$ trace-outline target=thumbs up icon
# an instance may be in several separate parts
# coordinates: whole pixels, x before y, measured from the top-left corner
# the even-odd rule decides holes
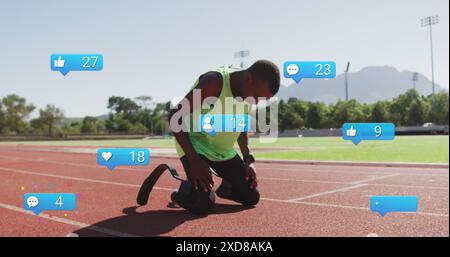
[[[62,60],[60,55],[59,58],[56,60],[54,60],[54,67],[57,68],[63,68],[65,63],[65,60]]]
[[[356,135],[356,131],[357,133],[356,129],[353,128],[353,126],[350,126],[350,128],[346,130],[346,136],[351,137],[355,137]]]

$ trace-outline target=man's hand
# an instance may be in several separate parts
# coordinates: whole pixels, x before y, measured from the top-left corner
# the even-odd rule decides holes
[[[199,158],[195,158],[189,162],[191,167],[191,172],[193,181],[192,181],[196,190],[200,188],[201,189],[202,189],[206,192],[212,189],[212,188],[214,184],[212,177],[212,173],[209,166],[207,164],[204,160],[198,157]]]
[[[250,188],[253,189],[257,187],[258,183],[257,179],[256,174],[254,163],[250,163],[252,164],[245,164],[245,178],[247,181],[251,181],[251,183]]]

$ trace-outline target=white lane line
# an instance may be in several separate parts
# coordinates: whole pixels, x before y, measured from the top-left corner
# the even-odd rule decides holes
[[[307,199],[309,199],[321,196],[335,193],[348,191],[349,190],[358,188],[363,187],[368,185],[364,184],[356,184],[358,185],[354,185],[336,189],[315,194],[305,196],[298,198],[290,199],[290,201],[301,201]]]
[[[342,184],[344,185],[360,183],[366,181],[371,181],[379,179],[384,177],[369,178],[371,179],[350,182],[346,182],[323,180],[316,180],[294,179],[284,178],[262,177],[258,177],[258,179],[263,180],[293,181],[298,182],[314,183],[331,184]],[[5,158],[9,159],[24,160],[31,162],[38,162],[55,164],[62,165],[69,165],[73,166],[86,167],[100,169],[105,169],[97,165],[81,164],[80,163],[62,162],[53,161],[42,159],[33,159],[14,157],[9,158],[4,156],[0,156],[0,158]],[[422,186],[406,185],[384,184],[366,184],[371,185],[393,187],[418,188],[423,189],[427,189],[448,190],[448,187],[442,187]],[[386,178],[391,176],[404,175],[440,176],[442,175],[430,174],[410,174],[396,173],[392,174],[386,175]],[[144,171],[141,169],[139,169],[120,167],[115,168],[119,170],[130,171]],[[380,174],[370,173],[373,175],[384,175]],[[258,168],[259,171],[262,168]],[[364,175],[368,175],[365,172]],[[305,172],[310,172],[309,170]]]
[[[284,178],[262,177],[258,177],[258,179],[263,180],[295,181],[296,182],[316,183],[329,184],[352,184],[357,183],[357,181],[353,182],[327,181],[329,180],[314,180],[294,179]],[[31,159],[23,158],[13,157],[10,159],[23,160],[34,162],[39,162],[55,164],[62,165],[68,165],[93,168],[99,169],[103,169],[103,167],[99,167],[98,165],[80,164],[79,163],[61,162],[52,161],[40,159]],[[414,188],[429,189],[448,190],[448,188],[446,187],[419,186],[407,185],[383,184],[382,184],[367,184],[372,185],[392,187],[399,187]],[[117,167],[116,169],[128,171],[142,171],[142,169],[127,168],[121,167]],[[7,158],[5,157],[0,155],[0,158]],[[405,175],[400,173],[396,173],[400,175]],[[424,175],[428,176],[429,175],[423,174],[419,175]],[[418,175],[417,173],[412,175]],[[381,173],[377,175],[382,175]],[[393,176],[397,174],[392,174]],[[391,175],[386,175],[389,177]],[[375,180],[378,178],[374,178]],[[371,180],[373,179],[368,179]]]
[[[340,181],[318,180],[300,179],[282,178],[265,177],[261,177],[257,176],[259,181],[263,180],[282,181],[293,182],[316,183],[327,184],[331,184],[350,185],[358,183],[359,183],[366,180],[344,182]],[[425,186],[413,185],[391,184],[387,184],[379,183],[381,184],[373,183],[363,183],[369,186],[395,187],[403,188],[426,189],[445,190],[449,190],[449,187],[445,187]],[[384,178],[382,177],[379,177],[375,178],[371,178],[366,181],[373,181]],[[397,176],[394,174],[392,174],[392,176]],[[397,174],[401,176],[403,174]],[[389,177],[390,175],[386,176]]]
[[[84,228],[95,231],[114,236],[123,237],[137,237],[137,235],[134,235],[118,231],[105,228],[90,224],[76,221],[64,218],[54,217],[55,216],[50,217],[49,215],[44,213],[40,213],[38,216],[42,218],[69,225],[75,226],[80,228]],[[0,207],[6,209],[14,211],[33,216],[36,216],[33,212],[25,210],[16,206],[0,203]]]
[[[393,177],[401,175],[402,174],[396,173],[395,174],[391,174],[383,176],[375,177],[361,180],[357,181],[350,182],[350,184],[360,184],[368,182],[370,182],[382,179]]]
[[[351,184],[351,182],[330,181],[326,180],[316,180],[300,179],[282,178],[267,177],[263,177],[257,176],[258,180],[267,180],[280,181],[297,182],[314,183],[333,184]]]
[[[45,163],[62,165],[66,166],[67,165],[79,167],[85,167],[99,169],[104,169],[104,167],[97,165],[86,164],[69,162],[64,162],[47,160],[42,158],[32,159],[20,157],[9,157],[1,156],[0,154],[0,158],[5,158],[9,160],[21,160],[31,162],[38,162]],[[136,171],[143,171],[143,169],[136,169],[120,167],[116,167],[115,170],[119,170]]]
[[[299,172],[324,173],[348,173],[354,175],[367,175],[368,173],[372,175],[383,175],[387,172],[394,172],[392,171],[379,172],[373,171],[369,171],[363,172],[359,171],[337,170],[314,170],[299,168],[294,168],[290,169],[286,168],[278,169],[276,171]],[[39,162],[55,164],[62,165],[68,165],[82,167],[90,167],[99,169],[104,168],[97,165],[85,164],[79,163],[75,163],[67,161],[62,162],[60,161],[54,161],[42,158],[34,159],[19,157],[15,157],[0,155],[0,158],[11,160],[22,160],[32,162]],[[414,176],[429,176],[444,177],[448,177],[448,174],[429,174],[399,173],[403,175]],[[263,166],[267,164],[262,164],[257,166],[257,170],[273,171],[273,168],[265,167]],[[143,171],[139,168],[133,168],[117,167],[116,169],[122,170],[137,171]]]
[[[424,189],[441,190],[449,190],[449,187],[441,187],[427,186],[409,185],[405,185],[387,184],[381,184],[371,183],[367,183],[366,185],[370,186],[374,186],[391,187],[407,188],[418,189]]]
[[[301,179],[285,178],[263,177],[258,176],[258,180],[271,180],[276,181],[299,182],[311,183],[334,184],[349,185],[363,183],[369,186],[375,186],[394,187],[407,188],[428,189],[445,190],[449,190],[449,187],[422,186],[416,185],[389,184],[365,183],[368,182],[375,181],[381,179],[398,176],[402,176],[403,174],[398,173],[396,174],[392,174],[384,176],[376,177],[371,178],[357,181],[353,181],[345,182],[341,181],[319,180]]]
[[[76,177],[57,175],[39,172],[34,172],[25,170],[15,169],[6,168],[0,167],[0,170],[10,172],[26,174],[33,175],[49,177],[67,179],[80,181],[105,184],[111,185],[124,186],[139,188],[140,188],[141,185],[132,184],[116,182],[100,180]],[[177,189],[175,189],[162,187],[156,187],[155,185],[154,189],[164,190],[169,191],[173,191]]]
[[[268,198],[260,198],[263,200],[275,202],[286,203],[290,203],[304,205],[317,206],[331,208],[352,209],[359,210],[370,211],[370,208],[366,207],[357,206],[353,206],[334,204],[322,203],[314,202],[300,201],[284,200]],[[404,214],[408,214],[412,215],[416,214],[426,216],[446,217],[450,217],[449,216],[448,214],[437,213],[423,212],[409,212],[407,213],[402,213]]]
[[[296,203],[305,205],[316,206],[332,208],[336,208],[351,209],[362,210],[366,211],[370,211],[370,208],[358,206],[352,206],[336,204],[320,203],[314,202],[296,201],[295,201]]]
[[[116,182],[100,180],[90,179],[78,177],[65,176],[61,175],[48,174],[48,173],[35,172],[24,170],[6,168],[0,167],[0,170],[26,174],[37,175],[58,178],[69,179],[97,183],[109,184],[123,186],[128,186],[140,188],[140,185],[131,184]],[[312,183],[322,183],[337,184],[350,185],[354,183],[350,182],[325,181],[315,180],[299,180],[271,178],[259,177],[258,179],[276,180],[285,181],[292,181]],[[378,186],[393,187],[408,188],[429,189],[446,190],[450,189],[446,187],[435,187],[419,186],[401,185],[379,184],[370,184],[369,182],[368,186]],[[175,191],[176,189],[155,186],[154,188],[157,189],[169,191]]]
[[[364,210],[369,210],[370,212],[370,208],[364,207],[352,206],[333,204],[322,203],[308,202],[299,201],[295,203],[316,206],[328,207],[337,208],[355,209]],[[412,215],[415,214],[427,216],[445,217],[449,217],[449,215],[447,214],[438,213],[422,212],[406,212],[402,214],[408,214]]]
[[[61,178],[82,181],[94,183],[108,184],[120,186],[125,186],[139,188],[141,185],[122,183],[100,180],[80,178],[78,177],[62,176],[37,172],[28,171],[15,169],[5,168],[0,167],[0,170],[3,170],[7,172],[19,173],[33,175],[49,177]],[[354,206],[349,206],[329,204],[299,201],[299,198],[291,200],[284,200],[280,199],[266,198],[262,197],[261,200],[276,202],[287,203],[310,205],[327,207],[342,208],[358,209],[363,210],[369,210],[369,208]],[[436,216],[448,217],[448,214],[431,213],[421,212],[416,212],[415,214],[423,215]],[[174,191],[178,189],[171,188],[157,187],[155,185],[154,189],[161,190],[170,191]],[[342,188],[339,190],[349,190],[347,186],[346,188]],[[363,185],[355,185],[351,187],[357,188],[355,186],[365,186]]]
[[[420,173],[400,173],[397,171],[382,171],[384,172],[376,171],[343,171],[331,170],[334,167],[330,166],[330,170],[313,170],[305,169],[301,168],[287,169],[277,169],[275,170],[277,172],[281,171],[286,172],[295,172],[302,173],[300,172],[311,173],[333,173],[353,175],[377,175],[381,176],[387,174],[385,173],[392,174],[392,172],[397,172],[394,174],[399,174],[407,176],[419,176],[440,177],[444,177],[448,178],[450,174],[436,174],[430,173],[432,174]],[[257,164],[256,168],[258,172],[259,170],[268,171],[274,171],[275,168],[265,167],[260,167],[262,166]],[[379,167],[383,169],[385,168],[381,167]]]
[[[10,158],[7,159],[10,159],[23,160],[31,162],[38,162],[54,164],[63,165],[68,165],[82,167],[86,167],[98,169],[104,169],[104,167],[101,167],[97,165],[84,164],[67,162],[52,161],[43,159],[33,159],[18,157],[14,157]],[[336,183],[336,184],[341,182],[329,181],[313,180],[307,181],[309,180],[296,180],[296,181],[301,182],[306,182],[327,183]],[[117,167],[116,169],[120,170],[133,171],[142,171],[142,169],[135,169],[131,168]],[[295,181],[290,179],[276,178],[266,178],[269,180],[291,181]],[[258,177],[258,179],[267,179],[264,177]],[[0,158],[6,158],[8,157],[2,156],[0,154]],[[342,184],[351,184],[349,183],[341,183]],[[262,169],[263,168],[258,168],[258,170]]]

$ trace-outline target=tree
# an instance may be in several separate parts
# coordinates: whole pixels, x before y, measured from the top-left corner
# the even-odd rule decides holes
[[[149,134],[153,134],[153,130],[152,125],[153,124],[152,119],[152,113],[151,108],[153,104],[153,100],[151,96],[140,96],[135,98],[135,99],[139,104],[141,108],[143,108],[139,113],[140,119],[142,123],[147,129],[151,133]]]
[[[162,136],[163,135],[166,134],[166,133],[169,129],[170,126],[168,121],[167,118],[160,117],[156,122],[154,128],[154,129],[156,132],[160,132]]]
[[[363,105],[359,103],[354,99],[346,101],[339,100],[332,108],[331,116],[334,121],[336,126],[340,127],[347,122],[352,123],[365,122],[368,118],[369,113],[368,112],[369,109],[367,105]]]
[[[308,110],[306,116],[306,126],[310,128],[314,128],[316,129],[321,128],[322,122],[323,117],[324,119],[324,107],[322,103],[317,102],[315,103],[309,103],[308,106]]]
[[[398,126],[400,126],[403,124],[407,124],[408,115],[409,109],[410,108],[413,101],[418,100],[420,97],[418,93],[415,89],[411,89],[406,92],[393,99],[390,105],[389,110],[390,116],[390,120]]]
[[[142,107],[145,109],[151,109],[151,108],[153,104],[153,98],[150,96],[138,96],[140,97],[135,97],[135,99],[140,105]]]
[[[370,119],[373,122],[378,122],[376,123],[385,122],[387,118],[387,113],[386,108],[387,110],[387,105],[386,103],[382,101],[377,101],[379,102],[376,102],[372,109]]]
[[[413,101],[409,107],[407,116],[406,125],[413,126],[419,126],[424,123],[426,122],[426,120],[427,114],[430,108],[427,108],[427,103],[421,99],[419,99],[421,98],[413,100]]]
[[[106,127],[105,122],[104,120],[98,120],[96,123],[96,132],[99,133],[105,133],[107,131]]]
[[[62,110],[52,105],[47,104],[45,108],[46,109],[40,109],[39,112],[39,118],[37,119],[37,123],[39,123],[46,127],[46,130],[48,135],[52,135],[53,130],[55,125],[59,122],[64,118],[64,115]]]
[[[7,96],[2,99],[3,108],[5,109],[3,114],[3,118],[4,122],[3,129],[10,132],[19,134],[22,133],[26,133],[28,129],[28,124],[26,120],[31,112],[35,109],[35,106],[31,104],[27,104],[26,99],[15,94],[12,94]]]
[[[115,114],[110,114],[109,119],[107,120],[105,124],[108,131],[113,132],[130,132],[131,128],[133,124],[128,120],[125,117],[124,113],[120,112]]]
[[[79,122],[71,122],[69,123],[65,123],[62,127],[62,131],[64,131],[64,133],[71,134],[77,134],[81,133],[81,123]]]
[[[91,116],[87,116],[83,118],[81,125],[81,133],[96,133],[97,131],[97,118]]]
[[[152,118],[152,123],[155,124],[155,131],[163,131],[161,132],[167,131],[170,126],[168,120],[168,115],[171,109],[171,103],[169,100],[168,102],[162,103],[157,103],[154,110],[153,109]]]
[[[108,100],[108,108],[115,113],[110,113],[109,118],[106,122],[105,127],[110,131],[125,132],[129,132],[133,126],[133,124],[139,123],[139,116],[137,111],[140,109],[139,105],[135,102],[132,99],[118,96],[111,96]]]
[[[285,129],[299,129],[303,127],[304,127],[305,123],[301,116],[297,113],[293,111],[291,111],[287,113],[285,117],[286,119],[284,122],[283,127],[284,125]]]
[[[6,123],[5,113],[4,113],[1,101],[0,102],[0,134],[3,134],[5,129]]]
[[[449,93],[444,91],[437,93],[435,97],[435,109],[431,111],[430,111],[429,115],[428,120],[434,122],[435,124],[448,125],[449,123]],[[426,100],[431,106],[432,100],[432,95],[429,95]]]
[[[309,103],[305,101],[299,100],[294,98],[290,98],[292,99],[289,99],[288,103],[290,106],[292,111],[293,111],[299,115],[303,120],[306,119],[307,113],[309,107]],[[291,100],[294,99],[295,99],[295,101]]]
[[[108,100],[108,108],[116,112],[117,113],[123,113],[125,117],[125,118],[130,120],[132,114],[139,109],[139,107],[136,102],[129,98],[126,98],[118,96],[111,96]]]

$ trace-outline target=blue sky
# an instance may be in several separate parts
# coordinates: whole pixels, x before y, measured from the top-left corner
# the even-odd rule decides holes
[[[337,73],[341,74],[348,59],[352,62],[351,71],[357,71],[368,65],[389,65],[401,70],[418,71],[431,78],[428,30],[420,27],[420,18],[438,13],[441,23],[434,27],[436,82],[447,89],[449,82],[449,0],[366,0],[266,1],[262,0],[234,1],[85,1],[13,1],[3,2],[0,7],[0,53],[3,59],[0,63],[0,97],[14,92],[25,97],[40,108],[49,103],[62,108],[68,117],[105,114],[107,98],[112,95],[135,97],[141,95],[150,95],[157,101],[165,101],[184,94],[201,73],[219,66],[239,62],[233,55],[236,50],[249,49],[251,53],[247,63],[263,58],[271,60],[281,66],[285,60],[334,60],[337,64]],[[66,77],[50,70],[49,60],[51,53],[102,53],[104,57],[104,70],[100,72],[71,72]],[[284,84],[292,83],[283,79]]]

